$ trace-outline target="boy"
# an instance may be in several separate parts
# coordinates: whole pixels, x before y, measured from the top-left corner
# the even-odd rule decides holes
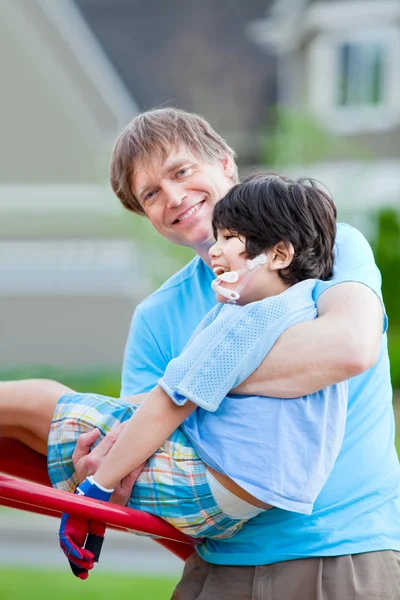
[[[310,183],[298,182],[274,175],[254,177],[234,187],[215,207],[213,221],[217,242],[209,251],[217,278],[214,286],[218,300],[239,305],[219,305],[204,318],[182,355],[170,363],[164,376],[133,416],[113,449],[93,478],[87,479],[77,490],[81,494],[109,501],[115,484],[155,452],[135,484],[129,505],[158,515],[190,535],[220,538],[232,536],[248,519],[273,506],[310,515],[315,500],[332,469],[343,438],[347,400],[347,385],[342,383],[316,394],[289,402],[257,397],[224,397],[256,368],[284,329],[298,321],[315,318],[316,312],[312,294],[316,277],[327,279],[332,273],[336,210],[329,197]],[[49,439],[49,473],[53,483],[63,489],[75,489],[77,482],[73,472],[71,457],[74,444],[82,431],[98,426],[104,434],[114,424],[129,417],[133,410],[127,403],[97,396],[71,394],[61,398],[57,407]],[[73,518],[78,535],[72,530],[70,519],[64,516],[61,529],[61,544],[68,557],[79,566],[93,567],[93,557],[76,542],[85,538],[90,523]],[[276,445],[278,438],[282,447],[280,456],[276,457]],[[170,435],[185,418],[182,428]]]

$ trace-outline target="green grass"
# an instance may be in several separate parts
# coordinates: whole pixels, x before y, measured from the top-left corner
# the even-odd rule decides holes
[[[76,579],[68,572],[20,569],[16,567],[12,569],[0,569],[0,596],[2,600],[24,600],[28,598],[32,600],[69,600],[73,599],[86,600],[117,600],[121,599],[144,600],[165,600],[169,599],[178,579],[150,576],[133,576],[110,573],[91,574],[87,580],[83,581]]]
[[[2,366],[0,369],[0,380],[18,380],[34,378],[40,378],[53,379],[60,382],[74,390],[81,392],[89,392],[112,396],[113,397],[119,398],[121,382],[121,374],[119,370],[93,369],[66,369],[50,366],[33,365],[16,368],[6,368]]]

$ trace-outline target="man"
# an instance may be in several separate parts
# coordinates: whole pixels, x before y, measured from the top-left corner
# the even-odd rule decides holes
[[[206,541],[187,562],[182,579],[174,592],[173,599],[248,599],[311,600],[379,597],[400,598],[400,470],[394,446],[394,426],[386,339],[381,332],[387,328],[380,293],[380,279],[370,248],[360,233],[348,226],[338,226],[334,279],[317,285],[316,298],[320,318],[296,325],[285,332],[257,371],[236,392],[265,395],[288,399],[314,392],[333,383],[350,378],[348,417],[344,442],[332,474],[321,493],[311,517],[273,508],[248,522],[242,531],[227,541]],[[220,136],[201,118],[175,109],[161,109],[139,115],[122,133],[115,146],[111,166],[111,182],[115,193],[127,209],[146,216],[161,235],[174,243],[191,247],[198,256],[137,307],[132,322],[124,359],[122,396],[145,393],[152,389],[162,375],[169,361],[180,353],[200,320],[216,301],[210,285],[214,276],[208,264],[208,250],[213,242],[211,216],[213,207],[238,179],[234,153]],[[88,473],[107,449],[105,442],[86,458],[84,447],[90,437],[83,439],[74,456],[80,477]]]

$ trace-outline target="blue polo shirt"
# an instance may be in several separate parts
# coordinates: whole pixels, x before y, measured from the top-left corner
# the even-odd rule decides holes
[[[343,443],[333,470],[316,501],[311,516],[276,508],[272,509],[249,521],[237,535],[225,541],[208,540],[198,548],[199,554],[210,563],[232,565],[258,565],[314,556],[332,556],[390,549],[400,551],[400,468],[394,444],[394,421],[386,338],[385,333],[382,337],[380,356],[375,366],[363,374],[350,380],[348,410]],[[215,296],[210,287],[214,275],[201,259],[197,257],[158,290],[138,306],[133,318],[125,353],[122,396],[149,391],[162,376],[170,360],[179,355],[202,318],[215,304]],[[344,282],[359,282],[370,287],[380,298],[380,275],[375,265],[371,249],[362,234],[350,226],[339,224],[336,239],[334,276],[332,280],[318,284],[315,289],[315,300],[330,286]]]

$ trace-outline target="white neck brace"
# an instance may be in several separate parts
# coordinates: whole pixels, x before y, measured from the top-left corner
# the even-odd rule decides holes
[[[267,259],[265,253],[262,253],[254,258],[246,261],[246,265],[237,271],[230,271],[223,273],[216,278],[211,284],[212,289],[228,300],[228,304],[236,304],[236,302],[240,297],[240,293],[244,288],[259,268],[264,264],[265,264]],[[220,282],[236,283],[242,273],[246,273],[246,274],[241,283],[233,290],[229,290],[221,286]]]

